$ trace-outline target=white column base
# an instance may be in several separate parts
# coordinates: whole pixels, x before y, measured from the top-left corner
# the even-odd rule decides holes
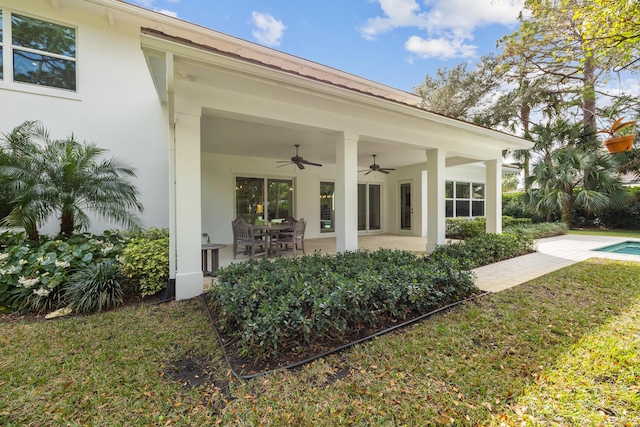
[[[189,273],[176,273],[176,300],[180,300],[189,299],[201,295],[203,292],[203,274],[201,270],[197,272]]]

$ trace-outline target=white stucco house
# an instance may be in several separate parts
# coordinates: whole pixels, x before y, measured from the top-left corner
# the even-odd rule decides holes
[[[136,168],[146,225],[171,229],[171,275],[176,281],[176,298],[188,298],[202,293],[201,246],[203,232],[214,242],[232,242],[231,220],[240,216],[275,220],[290,215],[307,219],[306,238],[335,237],[337,250],[355,250],[361,233],[386,233],[428,236],[428,250],[445,241],[445,216],[486,215],[488,232],[501,232],[501,202],[502,150],[530,147],[526,140],[419,109],[417,96],[319,64],[116,0],[0,0],[0,132],[7,132],[26,120],[40,120],[56,139],[73,133],[81,140],[93,141]],[[296,143],[303,159],[323,165],[298,168],[295,164],[277,163],[295,155]],[[394,169],[391,173],[367,172],[375,154],[379,166]],[[99,232],[115,225],[95,222],[92,231]]]

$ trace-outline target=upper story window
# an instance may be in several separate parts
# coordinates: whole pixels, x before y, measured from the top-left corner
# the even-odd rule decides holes
[[[76,91],[76,68],[77,64],[76,53],[76,30],[73,28],[17,14],[9,14],[5,13],[0,22],[0,49],[2,53],[0,57],[0,78],[8,80],[4,72],[4,67],[12,71],[11,78],[13,82],[30,84],[64,89],[72,91]]]

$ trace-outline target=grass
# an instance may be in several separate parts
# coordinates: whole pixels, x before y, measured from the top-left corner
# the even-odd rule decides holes
[[[384,336],[339,355],[320,360],[295,371],[281,372],[244,382],[233,380],[224,364],[198,299],[147,307],[130,307],[104,314],[50,322],[2,324],[0,344],[0,425],[14,426],[23,425],[238,425],[377,425],[382,426],[475,425],[640,425],[640,263],[598,260],[576,264],[510,290],[477,299],[398,333]],[[177,380],[173,366],[187,357],[203,371]]]
[[[601,236],[605,236],[627,238],[640,238],[640,230],[612,230],[590,229],[573,229],[568,231],[568,234],[586,235]]]

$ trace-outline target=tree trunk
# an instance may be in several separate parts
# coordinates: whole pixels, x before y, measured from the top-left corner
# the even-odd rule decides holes
[[[572,229],[573,227],[573,209],[574,201],[572,196],[574,195],[570,194],[569,193],[570,199],[568,202],[564,203],[562,207],[562,221],[566,224],[568,229]]]
[[[73,212],[69,212],[67,213],[63,212],[61,216],[61,221],[60,232],[62,235],[69,236],[73,234],[74,230],[74,221]]]
[[[530,125],[530,116],[531,110],[530,106],[525,103],[524,102],[521,106],[520,112],[522,123],[524,130],[524,139],[531,140],[531,136],[529,131]],[[528,179],[530,175],[530,155],[526,154],[523,158],[524,184],[524,188],[525,192],[529,189],[530,185],[529,184]]]
[[[583,122],[586,127],[594,131],[597,131],[596,116],[595,78],[595,67],[593,58],[587,57],[584,63],[583,98],[582,102],[583,118]]]

